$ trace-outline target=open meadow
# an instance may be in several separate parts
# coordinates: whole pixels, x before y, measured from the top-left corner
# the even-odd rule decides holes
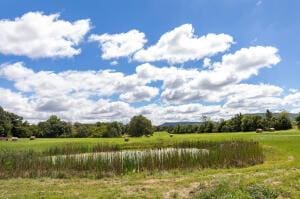
[[[39,162],[41,166],[33,169],[28,166],[23,156],[16,157],[17,166],[6,165],[5,169],[10,168],[16,169],[9,172],[3,171],[5,154],[2,158],[2,176],[0,190],[0,198],[221,198],[300,198],[300,130],[290,130],[286,131],[267,132],[259,134],[253,132],[245,133],[218,133],[196,134],[180,134],[171,137],[165,132],[157,132],[151,137],[132,138],[126,143],[123,138],[42,138],[34,140],[24,139],[14,142],[0,141],[0,149],[6,152],[6,157],[10,154],[20,154],[25,151],[30,151],[30,154],[43,154],[47,157],[58,157],[62,154],[67,154],[68,164],[64,164],[65,158],[59,158],[63,163],[55,169],[66,171],[72,168],[72,172],[59,173],[37,172],[29,173],[35,169],[47,169],[43,166],[44,160]],[[218,154],[213,151],[221,145],[224,153],[227,149],[226,144],[231,147],[232,143],[236,143],[232,149],[236,150],[222,159],[222,150],[213,161],[204,155],[197,156],[193,161],[187,160],[179,164],[182,159],[178,158],[179,152],[166,156],[170,162],[162,164],[159,160],[154,161],[152,156],[145,155],[143,161],[151,159],[153,164],[151,168],[146,164],[139,163],[139,171],[135,166],[135,162],[128,161],[125,172],[124,167],[120,169],[113,156],[114,166],[105,169],[112,171],[103,175],[92,175],[98,173],[86,164],[82,167],[78,162],[74,153],[83,154],[94,152],[129,150],[141,150],[145,149],[178,147],[187,148],[209,148],[210,154]],[[262,148],[264,159],[262,164],[258,148],[252,149],[252,144],[258,143]],[[18,169],[27,169],[28,176],[17,176]],[[197,166],[194,161],[202,162],[207,160],[211,161],[211,165],[205,165]],[[98,157],[94,158],[87,158],[93,165],[96,160],[98,165],[102,159]],[[224,168],[216,165],[221,162],[228,164]],[[252,155],[245,156],[247,150],[251,151]],[[91,175],[81,172],[81,170],[90,171]],[[245,158],[239,162],[234,161],[243,156]],[[248,147],[241,147],[245,143]],[[158,162],[160,168],[156,168]],[[235,154],[242,154],[240,157]],[[76,168],[73,164],[78,164]]]
[[[10,0],[0,2],[0,199],[195,199],[300,199],[300,49],[300,1],[246,0],[242,1],[226,0],[140,0],[62,1]]]

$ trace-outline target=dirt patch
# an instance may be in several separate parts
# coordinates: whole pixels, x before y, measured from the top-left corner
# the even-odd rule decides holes
[[[294,156],[288,156],[288,162],[290,162],[294,161]]]

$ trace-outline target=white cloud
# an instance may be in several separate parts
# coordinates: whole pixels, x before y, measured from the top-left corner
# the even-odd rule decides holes
[[[41,12],[29,12],[18,18],[12,20],[4,19],[0,20],[0,53],[7,55],[12,55],[27,56],[31,58],[60,57],[71,57],[80,54],[81,50],[75,47],[81,42],[86,34],[91,29],[89,19],[79,20],[72,22],[59,19],[60,15],[58,14],[54,14],[46,15]]]
[[[21,94],[22,93],[12,92],[11,90],[3,88],[0,88],[1,97],[0,98],[0,105],[8,109],[16,111],[16,110],[20,109],[20,110],[29,108],[28,107],[28,99]]]
[[[140,86],[133,90],[122,94],[120,95],[120,99],[125,101],[128,102],[149,101],[153,98],[158,95],[159,91],[159,89],[157,88],[146,86]]]
[[[211,67],[211,59],[207,58],[206,57],[203,61],[203,67],[208,68],[210,69]]]
[[[90,39],[99,42],[103,52],[102,57],[106,59],[112,59],[111,65],[117,64],[116,58],[127,56],[150,61],[165,60],[171,63],[182,63],[186,61],[203,59],[203,67],[180,68],[172,66],[159,67],[146,63],[137,66],[135,73],[127,74],[113,70],[86,71],[68,70],[59,72],[47,71],[35,71],[21,62],[0,65],[0,77],[14,84],[14,89],[0,88],[0,105],[9,111],[14,112],[31,121],[44,120],[52,114],[56,114],[65,120],[85,122],[106,121],[116,120],[126,122],[134,115],[143,114],[153,120],[155,124],[176,121],[199,121],[203,115],[216,119],[229,117],[236,113],[249,113],[262,112],[266,109],[277,111],[284,109],[294,112],[300,111],[300,92],[292,88],[287,95],[282,88],[274,85],[262,83],[258,84],[250,84],[246,81],[253,76],[258,75],[261,69],[270,68],[279,63],[281,59],[276,48],[269,46],[255,46],[241,49],[231,53],[226,53],[217,61],[209,56],[228,50],[233,41],[230,36],[222,34],[218,35],[210,34],[200,37],[195,36],[191,25],[185,24],[163,35],[157,44],[146,49],[140,50],[146,41],[144,34],[135,30],[124,33],[112,35],[107,34],[101,35],[94,35]],[[65,21],[58,20],[58,15],[50,17],[39,13],[32,13],[48,19],[52,23],[76,25]],[[12,23],[19,23],[24,17],[7,22]],[[143,102],[141,107],[134,102]],[[83,39],[78,37],[76,41],[80,42]],[[0,24],[6,22],[1,20]]]
[[[235,78],[239,81],[246,79],[253,75],[257,75],[260,68],[269,67],[275,65],[281,61],[279,54],[278,56],[278,51],[275,47],[267,46],[253,46],[255,47],[243,48],[232,54],[227,54],[222,57],[222,62],[218,62],[213,64],[214,72],[219,73],[227,72],[229,74],[235,73],[237,74]]]
[[[236,84],[238,85],[233,85],[227,88],[229,90],[225,93],[225,103],[223,107],[226,110],[231,113],[239,113],[237,112],[246,113],[254,113],[261,112],[267,109],[272,110],[280,110],[282,107],[283,95],[282,97],[283,89],[277,86],[265,84],[260,84],[256,85],[250,84]]]
[[[257,0],[256,6],[260,6],[263,2],[260,0],[258,2]]]
[[[219,102],[224,99],[225,93],[233,90],[234,85],[238,84],[254,75],[257,75],[261,68],[267,68],[278,63],[280,59],[279,55],[277,55],[277,48],[272,47],[255,46],[257,47],[244,48],[235,52],[236,53],[224,55],[221,62],[211,63],[210,69],[202,70],[195,68],[188,69],[172,67],[161,67],[161,68],[148,64],[142,64],[135,69],[138,77],[148,82],[161,81],[163,82],[163,90],[161,95],[163,102],[174,103],[187,103],[193,101],[200,101]]]
[[[139,51],[134,55],[134,59],[141,62],[163,61],[167,61],[170,63],[183,63],[187,61],[193,60],[197,60],[223,52],[229,49],[232,43],[234,43],[233,39],[230,35],[222,34],[208,34],[204,36],[199,37],[194,34],[194,29],[191,24],[184,24],[162,35],[158,42],[154,45],[147,48]]]
[[[142,48],[147,41],[145,37],[145,34],[136,30],[130,30],[129,32],[116,34],[108,34],[96,35],[94,34],[89,37],[89,40],[99,42],[99,47],[100,45],[102,52],[102,56],[100,56],[104,59],[111,59],[115,58],[126,57],[131,55],[138,50]]]
[[[113,120],[128,121],[131,116],[141,113],[154,120],[156,124],[166,121],[198,121],[202,115],[207,115],[213,118],[227,117],[238,112],[260,112],[266,109],[279,110],[284,108],[295,111],[300,107],[300,100],[297,104],[298,95],[296,91],[283,97],[283,89],[274,85],[264,84],[247,84],[242,82],[252,76],[258,74],[259,70],[277,64],[280,60],[276,48],[258,46],[256,47],[244,48],[231,54],[224,55],[220,62],[210,63],[210,68],[201,70],[195,68],[157,67],[148,63],[137,66],[135,73],[126,75],[120,72],[110,70],[94,71],[75,71],[69,70],[56,73],[51,71],[34,71],[20,62],[12,64],[4,64],[0,66],[0,77],[13,82],[15,87],[19,92],[2,89],[3,96],[0,102],[4,107],[33,121],[47,118],[50,114],[56,114],[69,121],[84,121],[90,122],[98,120],[105,121]],[[134,107],[130,104],[139,101],[149,102],[143,107]],[[154,104],[153,100],[161,92],[159,104]],[[213,105],[202,105],[208,101]],[[115,96],[119,97],[115,101],[111,101]],[[156,84],[159,80],[162,84]]]
[[[296,113],[300,112],[300,93],[299,91],[295,91],[295,92],[290,93],[286,96],[284,98],[282,102],[284,106],[288,110],[292,110],[290,111]]]
[[[118,65],[118,61],[114,60],[115,61],[110,62],[110,65],[114,66]]]
[[[220,105],[212,105],[206,106],[198,103],[196,104],[191,103],[191,104],[178,105],[176,106],[171,105],[166,105],[150,104],[146,106],[142,107],[138,109],[139,113],[144,115],[152,120],[156,124],[160,124],[164,122],[190,121],[201,121],[202,116],[206,116],[217,119],[218,117],[218,113],[220,113],[221,107]]]
[[[65,71],[57,73],[50,71],[43,71],[35,72],[29,68],[25,67],[23,63],[18,62],[14,64],[5,64],[0,66],[0,77],[13,81],[16,89],[24,93],[34,93],[34,94],[44,98],[56,96],[70,95],[78,97],[89,97],[93,96],[102,97],[108,97],[115,94],[119,95],[122,100],[133,102],[136,101],[149,101],[158,94],[158,89],[145,85],[145,81],[141,79],[138,79],[136,75],[129,75],[127,76],[122,73],[108,70],[98,71]]]

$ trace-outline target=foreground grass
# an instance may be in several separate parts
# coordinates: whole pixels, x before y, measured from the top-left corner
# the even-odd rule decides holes
[[[83,139],[40,139],[32,141],[22,139],[17,142],[1,142],[0,147],[17,150],[34,149],[32,150],[42,151],[54,146],[62,146],[68,143],[76,143],[86,145],[91,145],[99,143],[136,144],[138,146],[142,146],[149,145],[161,142],[173,142],[187,140],[203,140],[218,141],[238,139],[251,140],[259,141],[263,146],[266,157],[266,162],[262,165],[238,169],[210,169],[183,171],[174,170],[169,172],[153,173],[148,172],[101,179],[72,178],[64,179],[52,179],[48,178],[28,179],[12,179],[0,180],[0,198],[213,198],[215,194],[223,194],[223,198],[245,198],[249,196],[249,187],[258,187],[253,192],[258,195],[262,193],[273,193],[282,198],[300,198],[300,131],[296,130],[261,134],[249,133],[196,134],[176,135],[171,139],[166,133],[156,133],[152,138],[131,138],[129,143],[125,143],[122,138],[106,139],[89,138]]]

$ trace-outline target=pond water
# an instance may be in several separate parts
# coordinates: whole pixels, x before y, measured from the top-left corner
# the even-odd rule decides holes
[[[145,157],[149,157],[158,158],[158,159],[163,158],[167,156],[187,156],[185,155],[194,156],[205,155],[209,155],[209,150],[207,149],[189,148],[161,148],[160,149],[156,149],[134,150],[128,150],[109,152],[84,153],[65,155],[63,155],[51,156],[52,160],[54,161],[58,159],[70,158],[81,159],[79,160],[90,159],[100,159],[98,158],[110,160],[115,158],[130,159],[137,159]]]

